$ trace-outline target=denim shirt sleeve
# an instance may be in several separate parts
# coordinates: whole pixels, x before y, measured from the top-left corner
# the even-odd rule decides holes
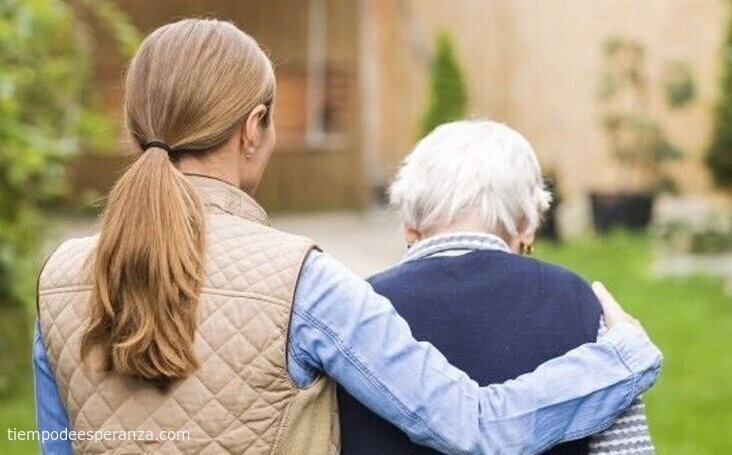
[[[627,324],[615,326],[596,343],[586,344],[540,366],[535,371],[504,383],[481,387],[464,373],[452,366],[438,350],[428,343],[415,341],[407,324],[396,312],[388,300],[374,292],[371,286],[324,253],[312,252],[304,265],[295,296],[289,346],[289,370],[296,384],[304,388],[321,372],[333,378],[353,396],[375,412],[401,429],[415,442],[449,454],[496,454],[537,453],[563,441],[585,437],[606,428],[641,393],[653,384],[660,372],[661,354],[642,332]]]
[[[626,409],[608,428],[601,432],[592,435],[590,439],[588,455],[655,455],[655,449],[648,423],[644,403],[642,397],[638,397],[631,406]],[[608,331],[601,318],[598,333],[599,339]]]
[[[51,440],[46,435],[59,434],[64,430],[69,429],[69,421],[66,411],[61,402],[59,391],[48,361],[46,351],[42,341],[39,324],[36,323],[33,346],[33,357],[37,427],[41,435],[41,450],[42,454],[65,455],[72,455],[71,441],[61,439]]]

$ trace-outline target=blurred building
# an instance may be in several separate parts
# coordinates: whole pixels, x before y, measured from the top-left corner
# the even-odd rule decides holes
[[[189,0],[116,0],[144,34],[165,23],[187,17],[212,17],[233,21],[256,38],[270,55],[275,65],[278,84],[275,116],[277,128],[278,147],[258,195],[267,208],[273,210],[298,210],[363,207],[366,202],[366,186],[363,179],[360,112],[359,107],[359,20],[357,2],[348,1],[226,0],[193,1]],[[103,30],[99,30],[97,48],[99,84],[107,106],[118,116],[121,111],[121,85],[125,62]],[[77,188],[92,187],[104,192],[130,158],[123,158],[116,154],[91,154],[81,158],[74,167]]]
[[[504,121],[524,133],[534,145],[546,171],[557,176],[565,200],[578,207],[590,190],[615,190],[624,186],[624,174],[614,161],[602,129],[597,93],[603,57],[602,44],[609,38],[620,36],[635,40],[646,48],[648,76],[652,84],[662,84],[668,61],[682,61],[692,69],[697,95],[694,103],[671,115],[661,95],[649,102],[672,139],[687,153],[683,161],[673,166],[680,188],[686,194],[710,194],[712,184],[702,162],[711,127],[711,112],[717,88],[720,48],[727,21],[726,3],[720,0],[429,0],[161,0],[117,0],[144,33],[165,22],[188,16],[210,16],[235,21],[268,49],[276,65],[278,81],[277,118],[279,146],[259,197],[269,208],[299,210],[314,208],[362,207],[372,201],[372,189],[383,187],[416,139],[419,119],[425,107],[431,50],[436,34],[444,30],[452,36],[468,82],[470,115]],[[111,107],[118,110],[120,78],[124,62],[100,40],[100,83]],[[103,180],[116,165],[109,158],[93,159],[82,165],[106,170],[94,173],[78,168],[79,181],[92,177]],[[101,180],[87,183],[103,187]]]
[[[556,176],[565,203],[562,211],[565,231],[582,231],[589,219],[587,194],[591,191],[619,191],[631,183],[626,171],[615,161],[602,125],[603,112],[598,97],[604,62],[603,45],[609,39],[618,37],[635,41],[645,49],[651,111],[674,142],[686,153],[683,159],[670,165],[682,195],[698,206],[713,198],[712,182],[703,161],[712,126],[712,112],[718,88],[721,47],[728,22],[728,2],[717,0],[482,0],[371,0],[375,16],[369,23],[377,40],[375,55],[364,61],[372,62],[379,77],[373,88],[378,107],[363,106],[362,113],[372,108],[376,134],[364,133],[364,138],[375,137],[372,156],[387,178],[412,144],[427,91],[429,49],[437,32],[446,31],[453,37],[467,79],[470,95],[470,115],[504,121],[523,133],[531,141],[539,155],[545,172]],[[667,106],[664,87],[670,62],[679,62],[690,67],[697,98],[689,105],[674,111]]]

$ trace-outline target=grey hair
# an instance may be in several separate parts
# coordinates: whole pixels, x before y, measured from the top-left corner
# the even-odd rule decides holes
[[[485,229],[498,235],[512,237],[528,232],[533,233],[540,227],[542,216],[550,205],[552,198],[543,181],[539,162],[529,142],[518,132],[503,124],[485,120],[466,120],[441,125],[420,141],[403,162],[389,190],[390,203],[399,213],[405,226],[422,232],[434,228],[447,226],[466,217],[475,217],[485,223]]]

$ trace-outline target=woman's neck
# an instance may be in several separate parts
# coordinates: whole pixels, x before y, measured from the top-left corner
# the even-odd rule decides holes
[[[487,230],[486,231],[485,223],[473,217],[464,217],[449,224],[438,226],[426,229],[421,233],[421,238],[424,239],[438,235],[458,233],[476,232],[490,234],[496,234]]]
[[[180,158],[177,164],[179,171],[186,174],[193,174],[211,177],[223,181],[239,188],[242,186],[241,178],[239,174],[239,167],[236,155],[226,153],[222,150],[211,151],[192,153],[184,153]]]
[[[475,218],[469,217],[455,221],[449,224],[428,229],[420,233],[420,240],[422,240],[439,235],[473,233],[479,233],[495,235],[505,241],[512,251],[518,251],[518,246],[520,242],[516,239],[508,238],[498,233],[487,230],[484,223]]]

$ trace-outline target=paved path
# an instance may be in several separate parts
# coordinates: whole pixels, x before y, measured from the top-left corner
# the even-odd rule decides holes
[[[365,277],[396,263],[401,257],[405,249],[405,245],[399,224],[392,214],[382,211],[372,211],[363,213],[339,213],[273,216],[273,225],[283,230],[308,236],[317,242],[321,248],[351,268],[360,275]]]
[[[376,210],[362,213],[350,212],[321,213],[317,214],[292,214],[273,216],[272,221],[274,226],[280,229],[310,237],[324,250],[348,266],[361,276],[366,277],[395,263],[399,260],[405,248],[399,225],[394,216],[386,211]],[[62,218],[52,220],[57,229],[48,243],[50,249],[62,239],[87,235],[94,232],[94,220],[90,218],[76,218],[70,219]]]
[[[363,213],[349,212],[341,212],[310,214],[292,214],[273,216],[272,221],[274,226],[283,230],[311,237],[324,250],[348,266],[363,278],[397,263],[405,249],[400,226],[393,214],[382,210],[374,210]],[[684,275],[704,272],[726,276],[726,291],[732,294],[732,274],[729,268],[732,257],[719,257],[711,259],[691,257],[672,261],[669,257],[657,260],[653,269],[659,275]],[[50,220],[58,228],[48,243],[48,248],[52,248],[62,239],[86,235],[94,232],[94,220],[87,218],[64,218]]]

